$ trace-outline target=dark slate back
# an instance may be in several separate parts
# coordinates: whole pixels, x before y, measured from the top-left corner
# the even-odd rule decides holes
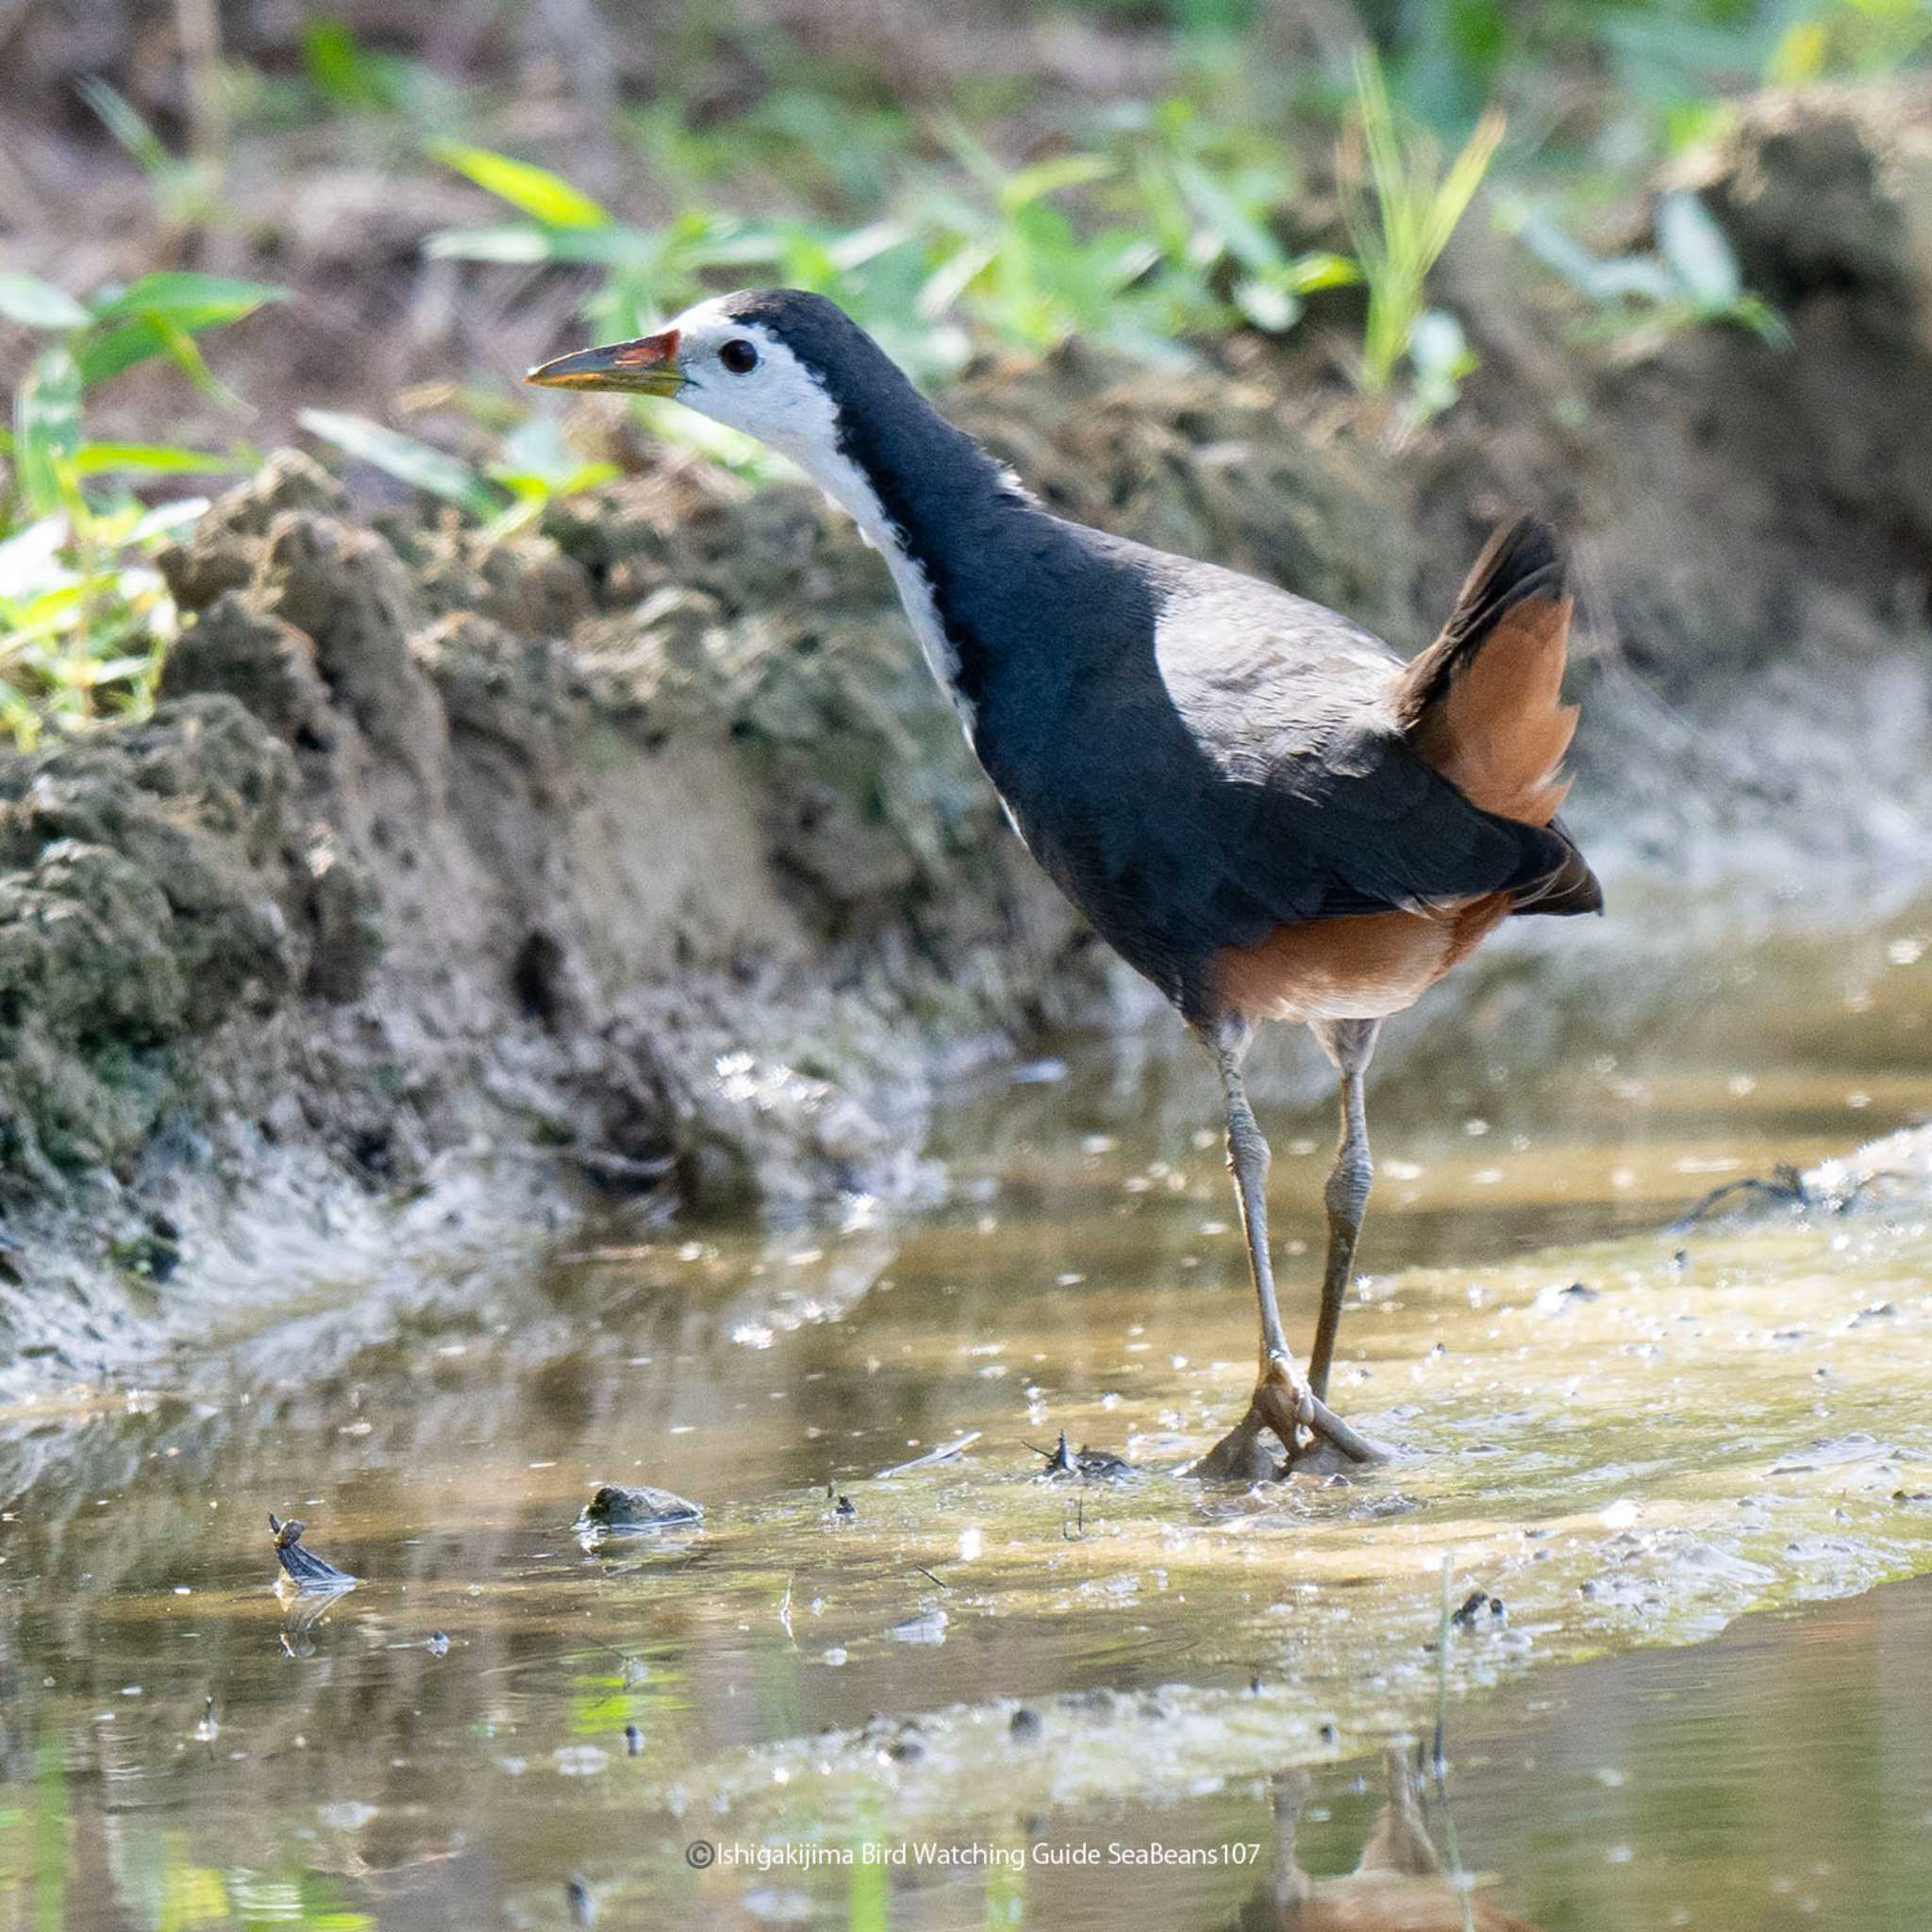
[[[1557,834],[1482,812],[1410,751],[1388,705],[1399,656],[1345,618],[1260,581],[1095,532],[1047,513],[974,442],[935,412],[871,339],[824,298],[777,290],[733,298],[732,312],[776,332],[822,381],[839,408],[841,448],[869,476],[888,517],[926,574],[941,623],[960,661],[959,689],[975,709],[974,746],[1035,856],[1109,942],[1192,1018],[1206,1017],[1206,970],[1219,950],[1256,943],[1280,925],[1521,889],[1557,871],[1570,849]]]

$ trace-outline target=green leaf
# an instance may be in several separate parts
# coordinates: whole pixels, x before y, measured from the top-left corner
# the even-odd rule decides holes
[[[80,445],[73,457],[74,474],[82,476],[125,471],[158,474],[236,474],[252,467],[250,459],[173,446],[88,441]]]
[[[1278,281],[1257,276],[1243,276],[1235,283],[1232,292],[1236,305],[1250,323],[1266,333],[1280,334],[1291,328],[1303,313],[1303,303]]]
[[[72,574],[61,558],[61,551],[71,533],[66,516],[56,513],[23,526],[0,543],[0,601],[16,600],[34,594],[50,584],[69,581]]]
[[[97,325],[159,315],[191,331],[238,320],[265,305],[291,300],[292,291],[275,285],[185,271],[163,271],[143,275],[116,295],[96,304],[93,313]]]
[[[450,141],[432,142],[429,153],[480,187],[545,225],[553,227],[602,227],[612,219],[604,208],[556,173],[491,150]]]
[[[1300,294],[1331,288],[1355,285],[1363,280],[1360,265],[1351,258],[1334,252],[1316,250],[1298,257],[1289,265],[1288,286]]]
[[[297,414],[302,427],[358,460],[370,463],[409,485],[458,505],[483,521],[492,517],[503,507],[501,498],[472,467],[456,457],[358,415],[306,408]]]
[[[165,272],[144,276],[125,290],[96,304],[93,327],[79,344],[77,356],[83,385],[90,388],[158,355],[171,355],[205,390],[218,390],[197,352],[183,347],[184,341],[202,330],[236,321],[267,304],[290,299],[290,291],[271,285],[182,272]]]
[[[106,332],[86,337],[79,345],[77,360],[83,385],[89,389],[155,357],[168,352],[168,340],[155,324],[143,320],[122,325]]]
[[[14,413],[15,462],[20,490],[30,509],[38,515],[51,514],[63,505],[61,469],[80,446],[82,429],[82,379],[73,358],[64,347],[43,350],[16,393]]]
[[[1115,163],[1106,156],[1088,153],[1074,153],[1050,158],[1009,175],[1000,185],[999,197],[1002,208],[1009,213],[1054,193],[1106,178],[1115,172]]]
[[[613,225],[596,228],[553,228],[527,223],[508,223],[435,232],[426,240],[425,252],[431,258],[463,259],[514,265],[557,261],[622,266],[654,258],[660,251],[660,242],[646,231]]]
[[[25,326],[45,329],[71,329],[85,326],[90,319],[87,309],[62,290],[24,272],[0,271],[0,316]]]
[[[1231,256],[1252,275],[1269,276],[1286,267],[1285,255],[1273,235],[1232,199],[1215,179],[1191,160],[1176,161],[1174,174],[1190,205]]]

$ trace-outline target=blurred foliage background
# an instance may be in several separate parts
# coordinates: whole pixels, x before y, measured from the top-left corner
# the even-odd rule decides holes
[[[273,442],[301,436],[349,458],[363,487],[425,493],[506,532],[645,459],[652,437],[685,438],[755,482],[770,472],[759,451],[659,403],[627,434],[518,387],[524,367],[575,341],[639,333],[705,291],[759,281],[812,286],[841,300],[925,383],[943,383],[979,358],[1048,356],[1069,341],[1151,363],[1250,366],[1257,355],[1291,357],[1299,388],[1333,391],[1339,424],[1398,449],[1452,408],[1476,358],[1455,313],[1431,304],[1430,269],[1462,220],[1489,221],[1514,236],[1526,273],[1562,285],[1575,339],[1615,346],[1684,326],[1744,326],[1775,342],[1780,318],[1749,288],[1693,193],[1656,189],[1674,157],[1721,135],[1736,99],[1769,85],[1885,85],[1932,54],[1932,0],[447,0],[433,8],[398,0],[0,0],[0,375],[12,400],[0,454],[0,725],[21,741],[144,705],[174,620],[153,556],[192,522],[211,478],[251,467]]]

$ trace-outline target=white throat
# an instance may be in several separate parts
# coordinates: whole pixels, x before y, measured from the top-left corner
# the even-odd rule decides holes
[[[850,515],[867,544],[877,551],[888,566],[913,631],[928,665],[959,721],[969,745],[974,743],[975,710],[959,688],[960,658],[941,620],[930,581],[921,562],[908,552],[863,472],[831,441],[805,451],[788,450],[831,500]]]

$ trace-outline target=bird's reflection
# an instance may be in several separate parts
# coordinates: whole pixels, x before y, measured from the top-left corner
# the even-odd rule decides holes
[[[1456,1880],[1425,1826],[1415,1779],[1406,1752],[1392,1747],[1384,1755],[1386,1794],[1355,1871],[1341,1877],[1313,1878],[1298,1865],[1296,1829],[1312,1787],[1307,1772],[1297,1768],[1277,1774],[1272,1787],[1276,1840],[1273,1874],[1241,1908],[1235,1932],[1537,1932],[1528,1922],[1511,1917]]]

